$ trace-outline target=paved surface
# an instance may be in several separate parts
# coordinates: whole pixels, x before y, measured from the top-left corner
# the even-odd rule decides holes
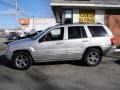
[[[99,66],[95,67],[89,67],[83,65],[82,62],[77,61],[73,62],[60,62],[44,63],[40,63],[36,65],[33,65],[29,70],[23,71],[14,70],[11,65],[9,61],[3,56],[1,54],[0,59],[0,90],[119,90],[120,88],[120,63],[119,59],[115,58],[111,58],[107,57],[103,58],[103,61]]]
[[[99,66],[95,67],[89,67],[85,66],[82,62],[78,61],[72,62],[73,61],[67,62],[58,62],[44,63],[40,63],[36,65],[33,65],[30,69],[23,71],[19,71],[14,69],[11,65],[11,64],[3,55],[0,55],[0,90],[119,90],[120,88],[120,58],[118,58],[104,57],[102,62]],[[3,49],[1,49],[0,52],[2,54],[3,50],[2,52]],[[119,54],[116,55],[119,56]],[[113,55],[112,57],[114,57]]]

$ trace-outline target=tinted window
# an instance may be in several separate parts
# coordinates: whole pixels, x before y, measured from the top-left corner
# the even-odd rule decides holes
[[[75,26],[73,27],[68,27],[68,38],[71,39],[79,38],[83,38],[87,37],[85,30],[83,26]]]
[[[107,36],[107,33],[105,29],[101,26],[88,26],[89,29],[93,37],[98,37]]]

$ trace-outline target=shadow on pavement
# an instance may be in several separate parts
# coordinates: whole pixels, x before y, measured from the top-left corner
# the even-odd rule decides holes
[[[56,61],[48,62],[44,62],[34,63],[33,66],[40,65],[56,65],[65,64],[69,64],[79,66],[86,66],[82,61],[78,60],[74,60],[70,61]]]
[[[0,65],[3,65],[9,68],[13,69],[13,67],[10,61],[6,58],[5,57],[4,55],[0,55]]]
[[[120,60],[116,60],[116,61],[113,62],[117,64],[120,65]]]
[[[86,66],[82,61],[78,60],[73,60],[71,61],[60,61],[46,62],[34,63],[33,66],[36,66],[39,65],[37,66],[42,65],[54,65],[67,64],[79,66]],[[0,55],[0,65],[2,65],[12,69],[14,69],[14,67],[13,67],[11,62],[6,58],[5,57],[4,55]]]

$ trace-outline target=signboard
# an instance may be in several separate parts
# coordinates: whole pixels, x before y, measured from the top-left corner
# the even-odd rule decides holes
[[[95,23],[95,10],[80,10],[80,20],[79,18],[80,22],[85,23]]]
[[[26,19],[28,18],[24,19],[19,19],[19,24],[24,25],[29,25],[30,23],[30,19]]]

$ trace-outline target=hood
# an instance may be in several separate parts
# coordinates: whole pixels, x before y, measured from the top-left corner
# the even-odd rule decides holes
[[[34,41],[32,39],[28,38],[25,39],[17,40],[9,43],[8,45],[12,46],[10,45],[17,45],[15,44],[19,45],[23,44],[23,45],[31,43],[31,41]]]

